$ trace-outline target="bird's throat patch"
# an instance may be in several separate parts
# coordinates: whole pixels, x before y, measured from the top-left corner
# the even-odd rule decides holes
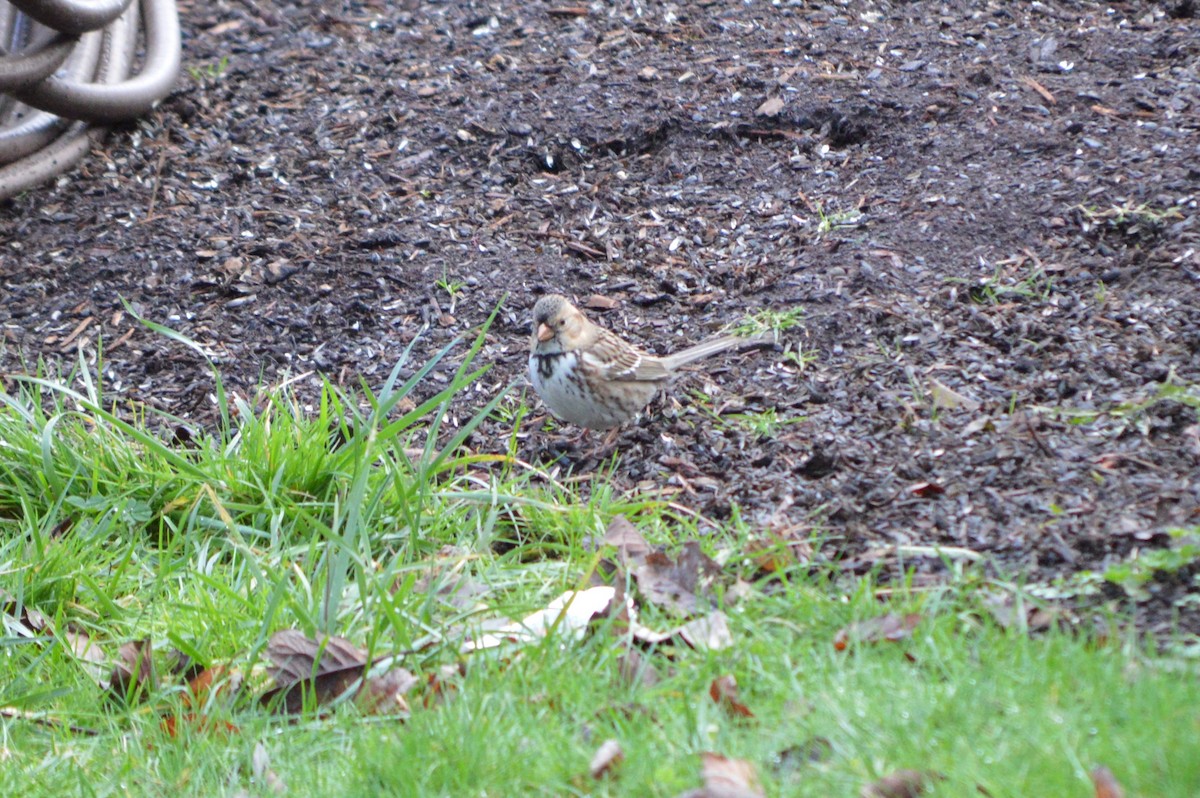
[[[554,376],[562,368],[570,366],[574,364],[564,363],[563,360],[569,357],[574,357],[572,352],[562,351],[564,352],[542,353],[535,355],[537,363],[537,371],[538,377],[544,381],[551,380]]]

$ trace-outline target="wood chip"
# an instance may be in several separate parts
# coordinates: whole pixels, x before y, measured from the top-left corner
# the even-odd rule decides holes
[[[778,115],[785,105],[784,100],[780,97],[776,96],[768,99],[761,104],[755,111],[755,116],[773,117]]]
[[[1035,79],[1029,76],[1026,76],[1020,79],[1022,83],[1036,92],[1049,104],[1056,104],[1057,100],[1053,94]]]
[[[76,326],[70,334],[59,345],[59,351],[66,351],[70,346],[94,320],[94,316],[88,316]]]
[[[615,309],[619,304],[617,301],[603,295],[593,294],[588,297],[583,303],[584,307],[588,309],[605,311]]]

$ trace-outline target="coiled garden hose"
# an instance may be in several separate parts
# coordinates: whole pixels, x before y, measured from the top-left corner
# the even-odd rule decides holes
[[[180,29],[174,0],[0,0],[0,201],[67,171],[87,153],[93,139],[102,137],[109,124],[143,115],[172,90],[180,69]],[[142,33],[143,49],[140,68],[136,73],[138,34]]]

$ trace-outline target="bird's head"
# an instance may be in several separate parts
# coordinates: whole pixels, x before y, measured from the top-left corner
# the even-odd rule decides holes
[[[534,351],[541,353],[549,353],[573,350],[587,343],[588,332],[590,324],[584,315],[562,295],[550,294],[541,297],[533,308],[533,332],[532,347]]]

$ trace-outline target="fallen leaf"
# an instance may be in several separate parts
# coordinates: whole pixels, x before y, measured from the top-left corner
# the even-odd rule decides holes
[[[785,749],[776,756],[774,766],[775,771],[782,775],[790,775],[800,770],[805,766],[825,761],[831,757],[833,750],[831,742],[825,737],[815,736],[807,739],[801,743]]]
[[[704,784],[702,789],[689,791],[683,795],[689,798],[764,798],[764,793],[758,778],[757,772],[753,764],[744,760],[731,759],[719,754],[706,752],[701,754],[702,760],[702,777]]]
[[[69,628],[61,634],[74,655],[97,684],[103,689],[107,690],[110,686],[110,670],[107,664],[107,657],[100,645],[91,639],[88,633]]]
[[[834,640],[834,648],[839,651],[845,650],[852,643],[896,642],[909,636],[923,617],[916,613],[900,616],[889,612],[889,614],[854,623],[838,631]]]
[[[660,679],[659,675],[652,663],[635,648],[627,648],[618,658],[620,674],[623,680],[628,684],[652,687],[659,683]]]
[[[365,653],[344,639],[330,636],[315,639],[295,630],[283,630],[272,637],[267,646],[268,670],[278,685],[261,696],[260,703],[289,714],[301,713],[309,700],[316,706],[325,706],[352,696],[362,711],[370,713],[407,715],[409,708],[402,695],[418,682],[411,673],[400,667],[387,668],[374,673],[368,672],[368,661]]]
[[[770,529],[765,529],[765,536],[748,541],[745,550],[759,568],[766,573],[778,573],[809,562],[812,557],[812,547],[810,541],[793,538],[790,530],[783,533]]]
[[[909,492],[921,498],[933,498],[942,495],[946,489],[937,483],[931,482],[920,482],[909,487]]]
[[[720,611],[713,611],[707,615],[698,617],[678,627],[663,633],[659,633],[637,623],[631,624],[632,637],[645,645],[656,645],[677,638],[693,649],[714,651],[728,648],[733,642],[726,615]]]
[[[124,700],[136,700],[144,698],[149,691],[157,688],[157,679],[155,674],[152,656],[152,646],[149,637],[141,640],[128,642],[120,647],[108,681],[110,693]]]
[[[408,703],[404,697],[418,682],[418,677],[403,667],[392,667],[376,675],[368,675],[355,698],[356,705],[366,714],[394,716],[406,716],[410,714]]]
[[[1094,786],[1096,798],[1124,798],[1124,791],[1109,768],[1102,765],[1092,769],[1090,776]]]
[[[188,690],[181,696],[185,706],[194,707],[204,707],[216,696],[235,696],[240,692],[243,682],[243,676],[240,671],[230,670],[221,664],[203,670],[187,682]]]
[[[267,670],[278,686],[282,687],[336,670],[365,665],[367,661],[366,654],[348,641],[339,637],[325,636],[319,639],[310,638],[298,630],[281,630],[273,635],[267,646],[266,655],[269,661]]]
[[[618,562],[626,568],[641,563],[652,550],[638,529],[624,516],[617,515],[613,518],[608,525],[602,544],[614,546],[617,551]]]
[[[436,671],[428,674],[425,687],[422,693],[423,705],[427,708],[446,701],[458,690],[458,684],[464,674],[464,664],[444,664]]]
[[[1039,632],[1064,625],[1069,625],[1071,619],[1068,611],[1060,607],[1039,607],[1027,601],[1020,604],[1019,609],[1010,593],[989,596],[984,599],[984,605],[995,622],[1004,629],[1017,628],[1029,632]]]
[[[615,596],[615,588],[608,586],[599,586],[580,591],[567,591],[552,601],[546,609],[535,612],[518,622],[507,623],[463,644],[461,649],[464,653],[501,646],[506,643],[525,643],[541,639],[554,630],[565,636],[580,638],[593,618],[609,611]]]
[[[624,754],[618,741],[614,739],[607,739],[599,748],[593,757],[589,766],[589,771],[592,778],[596,780],[609,776],[614,775],[616,769],[624,759]]]
[[[708,609],[713,604],[709,589],[716,576],[721,572],[720,566],[703,553],[698,542],[689,540],[674,561],[664,553],[656,552],[649,553],[635,571],[634,576],[640,593],[649,601],[660,607],[682,615],[691,615]]]
[[[419,595],[435,594],[440,601],[454,608],[466,611],[480,607],[479,599],[489,592],[488,587],[466,575],[452,572],[441,573],[434,571],[419,578],[413,587],[413,593]]]
[[[710,685],[709,694],[714,701],[728,711],[737,716],[748,718],[754,717],[753,712],[739,700],[736,678],[731,674],[726,674],[715,679]]]
[[[946,409],[953,409],[961,407],[970,411],[977,411],[982,406],[979,401],[957,392],[935,379],[930,379],[930,396],[935,407]]]
[[[925,792],[930,781],[944,779],[940,774],[906,769],[902,769],[889,774],[872,784],[864,786],[860,792],[860,798],[915,798]]]
[[[264,744],[260,741],[256,744],[252,754],[252,773],[255,781],[265,785],[276,794],[285,794],[287,790],[285,783],[270,767],[270,757]]]
[[[360,665],[328,671],[312,678],[299,680],[278,686],[265,692],[260,699],[261,705],[278,710],[286,714],[301,714],[310,701],[312,706],[327,706],[361,689],[364,666]]]
[[[23,637],[33,637],[40,632],[51,631],[51,623],[48,617],[38,610],[25,604],[18,605],[17,599],[6,590],[0,589],[0,613],[3,613],[3,626],[9,633]]]

